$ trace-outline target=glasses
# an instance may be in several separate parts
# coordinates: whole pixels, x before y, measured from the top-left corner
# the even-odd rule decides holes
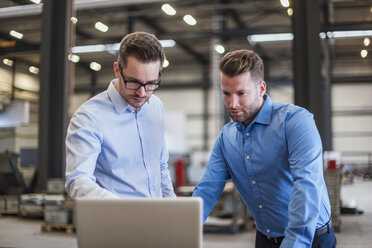
[[[146,83],[144,84],[137,81],[130,81],[126,80],[122,71],[122,69],[123,68],[119,67],[121,76],[127,89],[133,90],[137,90],[141,88],[142,87],[144,87],[145,91],[154,91],[160,87],[161,75],[160,71],[159,74],[158,79],[152,82]]]

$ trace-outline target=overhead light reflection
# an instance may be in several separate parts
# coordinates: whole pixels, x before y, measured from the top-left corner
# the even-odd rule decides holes
[[[73,16],[70,18],[70,19],[73,24],[76,24],[78,22],[78,18],[77,18]]]
[[[163,63],[163,67],[165,68],[169,66],[170,63],[169,62],[166,58]]]
[[[10,33],[10,35],[18,39],[22,39],[23,38],[23,34],[14,30],[11,30]]]
[[[77,55],[73,54],[69,54],[68,57],[69,60],[74,63],[78,63],[80,61],[80,57]]]
[[[281,5],[286,8],[290,6],[289,0],[280,0]]]
[[[365,47],[366,45],[366,47],[370,45],[370,40],[367,36],[365,39],[364,37],[363,43]]]
[[[368,54],[368,51],[364,49],[363,50],[362,49],[360,53],[362,58],[366,58]]]
[[[168,15],[172,15],[172,16],[176,14],[176,11],[171,5],[167,4],[163,4],[161,8],[163,11],[164,12]]]
[[[222,54],[225,52],[225,48],[221,45],[218,44],[217,46],[216,44],[214,48],[217,53]]]
[[[101,65],[99,63],[95,62],[91,62],[90,64],[90,68],[95,71],[100,71],[101,69]]]
[[[103,32],[107,32],[109,28],[108,27],[108,26],[101,22],[96,22],[95,24],[95,28],[100,31]]]
[[[177,44],[176,43],[174,40],[170,39],[167,39],[165,40],[159,40],[159,41],[163,47],[173,47]]]
[[[3,59],[3,63],[6,65],[11,66],[13,66],[14,62],[13,60],[7,59],[5,59],[7,58]]]
[[[185,15],[183,18],[184,21],[189,25],[196,25],[197,21],[190,15]]]
[[[38,74],[39,72],[39,68],[38,68],[34,66],[30,66],[29,69],[30,72],[34,74]]]

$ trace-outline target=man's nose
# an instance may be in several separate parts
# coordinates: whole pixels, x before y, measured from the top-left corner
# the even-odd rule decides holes
[[[238,97],[232,95],[230,98],[230,107],[233,108],[237,108],[239,105],[239,101]]]
[[[136,91],[137,95],[141,97],[142,97],[146,95],[145,87],[143,86],[141,87],[137,90]]]

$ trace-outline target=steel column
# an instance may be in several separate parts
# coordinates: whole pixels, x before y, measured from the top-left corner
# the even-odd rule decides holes
[[[322,139],[324,150],[328,150],[332,149],[332,136],[330,122],[331,117],[330,104],[329,100],[330,96],[329,86],[325,85],[321,75],[321,50],[319,34],[320,32],[320,9],[319,0],[295,0],[293,3],[293,26],[294,40],[293,44],[294,54],[293,66],[294,72],[295,102],[296,104],[306,108],[313,113],[319,131]]]
[[[70,10],[71,6],[71,0],[60,0],[58,1],[48,0],[43,1],[42,22],[41,66],[40,85],[39,132],[39,149],[38,180],[38,189],[42,190],[46,188],[46,180],[49,178],[60,178],[64,177],[65,165],[65,136],[67,124],[68,82],[68,66],[67,55],[69,47]]]

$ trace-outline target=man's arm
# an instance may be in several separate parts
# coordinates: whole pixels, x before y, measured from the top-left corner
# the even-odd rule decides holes
[[[288,158],[293,180],[293,189],[288,209],[289,213],[289,221],[288,226],[285,232],[285,238],[282,243],[281,247],[310,247],[313,239],[319,214],[321,196],[320,191],[323,179],[322,174],[323,167],[322,162],[322,146],[319,134],[312,114],[305,110],[301,109],[291,115],[286,124],[286,131],[287,145],[289,157]]]
[[[102,138],[100,135],[97,127],[99,126],[93,118],[85,113],[78,113],[72,118],[67,132],[66,143],[66,190],[71,198],[82,197],[100,197],[117,198],[118,196],[101,187],[96,183],[96,179],[94,175],[98,156],[101,150],[101,142]]]
[[[176,197],[173,187],[170,175],[168,168],[168,161],[169,157],[167,148],[165,143],[164,143],[161,154],[161,159],[160,163],[161,169],[161,180],[162,196],[165,197]]]
[[[215,205],[218,201],[223,190],[227,180],[231,178],[225,162],[221,147],[222,139],[222,131],[220,135],[217,139],[213,149],[203,177],[202,179],[196,186],[192,196],[197,196],[202,198],[204,203],[203,208],[203,222],[205,222],[209,214]]]

